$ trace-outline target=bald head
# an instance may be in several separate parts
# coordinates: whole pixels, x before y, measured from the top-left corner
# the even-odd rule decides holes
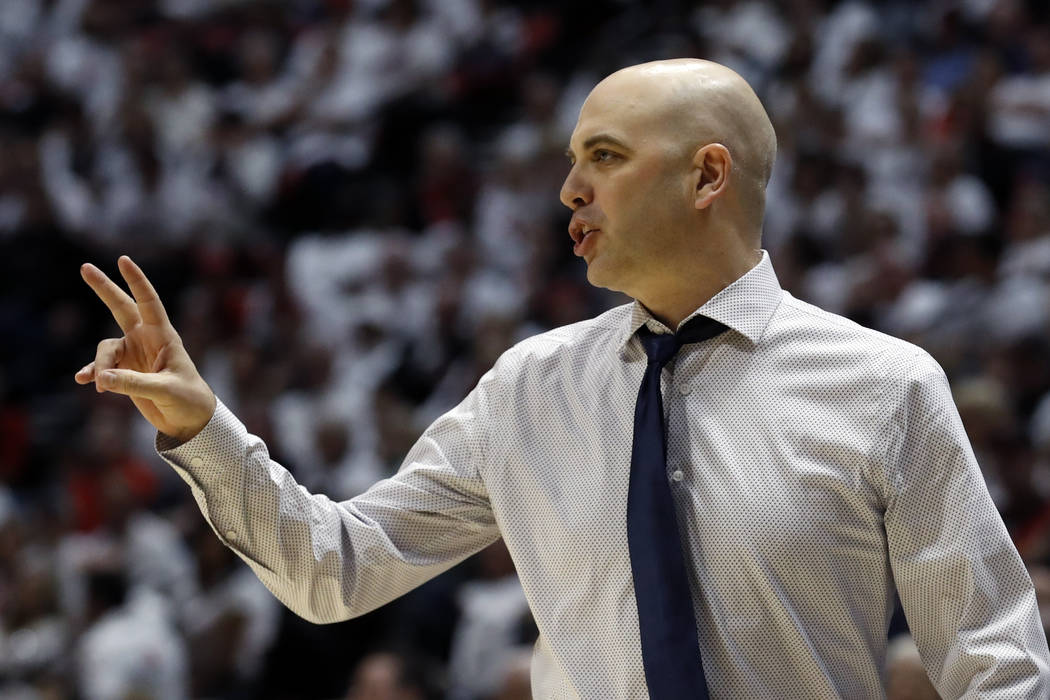
[[[760,232],[765,199],[764,193],[771,174],[776,153],[776,136],[770,120],[757,95],[741,76],[723,65],[700,59],[674,59],[635,65],[613,73],[596,86],[588,100],[610,101],[625,113],[648,122],[645,127],[672,143],[683,157],[692,157],[696,150],[708,144],[719,143],[727,148],[732,158],[730,186],[742,212]]]
[[[613,73],[594,88],[583,105],[567,151],[571,166],[560,192],[561,201],[574,212],[569,227],[576,254],[586,259],[590,283],[623,292],[638,300],[664,322],[680,320],[759,262],[766,187],[775,157],[776,141],[771,123],[756,95],[741,77],[724,66],[701,60],[675,60],[642,64]]]

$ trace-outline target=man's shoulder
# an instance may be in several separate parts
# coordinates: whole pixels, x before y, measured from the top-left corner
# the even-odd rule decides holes
[[[943,373],[939,365],[924,349],[908,341],[865,326],[852,320],[798,299],[786,292],[779,310],[779,321],[775,332],[779,341],[796,341],[796,346],[808,348],[824,362],[831,364],[841,361],[859,369],[867,367],[880,376],[902,378],[917,374],[927,375]]]
[[[574,361],[582,354],[604,354],[617,351],[630,320],[631,304],[625,304],[613,308],[595,317],[548,330],[521,340],[505,352],[498,364],[506,370],[556,366],[564,362]]]

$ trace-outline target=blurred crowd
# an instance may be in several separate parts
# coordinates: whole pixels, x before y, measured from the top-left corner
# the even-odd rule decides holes
[[[347,623],[316,627],[286,612],[211,532],[183,485],[154,453],[154,433],[126,399],[75,385],[72,376],[117,329],[77,273],[86,260],[114,275],[117,255],[130,253],[153,280],[198,367],[219,396],[308,488],[345,500],[394,471],[423,427],[465,395],[501,352],[522,337],[595,314],[625,299],[588,286],[566,231],[568,214],[556,196],[567,169],[564,153],[581,101],[600,78],[623,65],[658,58],[699,55],[730,65],[756,88],[778,129],[779,155],[768,195],[765,241],[783,286],[795,295],[926,348],[944,367],[991,493],[1028,565],[1050,624],[1050,7],[1039,1],[720,0],[709,2],[437,0],[0,0],[0,505],[0,698],[299,698],[509,700],[529,697],[528,652],[536,634],[507,552],[499,544],[383,609]],[[891,700],[934,697],[899,615],[887,678]]]

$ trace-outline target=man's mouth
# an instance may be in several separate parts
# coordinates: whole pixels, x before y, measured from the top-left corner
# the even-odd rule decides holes
[[[574,221],[569,228],[569,234],[575,244],[579,244],[588,235],[599,230],[597,227],[591,227],[587,224],[581,221]]]
[[[584,256],[591,246],[594,238],[601,230],[597,228],[591,229],[582,229],[577,233],[572,234],[575,242],[573,250],[575,255],[580,256]]]

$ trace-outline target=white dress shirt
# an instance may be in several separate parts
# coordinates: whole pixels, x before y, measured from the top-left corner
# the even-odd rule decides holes
[[[668,437],[668,477],[676,501],[705,671],[712,699],[883,698],[882,675],[895,587],[931,679],[944,698],[1050,698],[1050,660],[1030,579],[987,492],[941,369],[923,350],[798,301],[781,288],[765,253],[759,264],[696,311],[729,325],[730,332],[684,348],[662,374]],[[525,340],[507,351],[460,404],[432,424],[411,450],[398,474],[342,504],[305,491],[221,403],[204,431],[181,446],[159,439],[158,448],[186,481],[215,531],[286,605],[307,619],[326,623],[356,616],[388,602],[503,536],[540,631],[532,663],[535,698],[647,698],[627,538],[626,509],[635,401],[647,360],[634,332],[642,325],[669,332],[637,302]]]

